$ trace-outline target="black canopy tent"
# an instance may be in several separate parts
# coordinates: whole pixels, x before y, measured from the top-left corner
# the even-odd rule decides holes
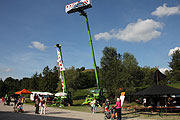
[[[150,87],[136,93],[133,95],[140,95],[138,96],[142,95],[145,96],[160,95],[180,95],[180,89],[175,88],[165,85],[154,85]]]
[[[175,97],[176,95],[180,95],[180,89],[174,88],[167,85],[159,85],[160,81],[164,81],[166,77],[164,74],[163,74],[157,69],[154,73],[153,77],[154,79],[155,85],[150,86],[150,87],[138,92],[133,95],[138,96],[142,96],[147,99],[146,103],[147,103],[146,105],[154,106],[158,106],[158,103],[159,101],[161,106],[165,106],[168,105],[169,101],[176,102],[174,105],[175,105],[175,104],[179,106],[180,104],[178,101],[180,101],[180,100],[179,96],[178,98]],[[171,104],[173,103],[169,104],[169,105],[173,105]],[[174,96],[174,97],[173,99],[172,96]],[[153,105],[152,103],[153,100]]]
[[[175,88],[165,85],[154,85],[150,87],[136,93],[134,95],[138,96],[142,96],[145,100],[146,98],[146,103],[143,105],[148,106],[180,106],[180,97],[176,97],[179,95],[180,95],[180,89]]]

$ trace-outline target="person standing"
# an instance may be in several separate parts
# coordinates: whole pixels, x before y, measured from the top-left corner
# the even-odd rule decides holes
[[[43,111],[45,116],[46,112],[46,100],[43,96],[41,102],[41,110],[40,114],[43,114]]]
[[[97,109],[97,102],[95,97],[94,99],[91,103],[91,108],[93,113],[96,113]]]
[[[143,98],[143,105],[146,106],[146,98]]]
[[[105,103],[105,109],[108,109],[109,110],[110,101],[108,97],[107,96]]]
[[[117,98],[117,101],[115,107],[116,107],[117,115],[117,119],[120,120],[121,120],[121,102],[120,98]]]
[[[39,101],[38,96],[36,96],[35,101],[35,109],[36,107],[35,112],[37,114],[39,114]]]

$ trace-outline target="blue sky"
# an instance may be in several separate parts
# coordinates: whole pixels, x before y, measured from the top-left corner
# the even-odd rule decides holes
[[[93,68],[93,64],[90,47],[86,25],[85,18],[79,15],[79,13],[67,14],[65,12],[65,6],[76,1],[77,0],[0,0],[0,74],[0,78],[4,79],[8,77],[11,77],[20,79],[24,77],[31,77],[36,72],[41,73],[44,67],[48,66],[52,69],[56,64],[57,59],[56,50],[53,46],[58,43],[62,45],[62,50],[64,63],[64,67],[68,68],[73,66],[76,67],[80,67]],[[92,8],[86,10],[89,20],[92,38],[97,65],[100,66],[100,60],[102,56],[102,51],[106,45],[117,48],[117,52],[123,54],[124,52],[128,52],[134,55],[141,67],[147,66],[152,67],[158,66],[161,69],[168,68],[168,64],[171,60],[171,55],[173,51],[179,49],[180,37],[180,0],[92,0]]]

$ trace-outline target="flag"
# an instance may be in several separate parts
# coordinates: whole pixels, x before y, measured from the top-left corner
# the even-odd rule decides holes
[[[57,60],[60,71],[64,71],[66,69],[64,69],[61,57],[59,50],[57,48],[57,52],[58,60]]]
[[[62,71],[66,70],[64,69],[61,57],[60,53],[58,49],[56,49],[57,51],[58,60],[57,60],[60,72],[59,78],[60,78],[62,86],[63,94],[64,92],[64,82],[63,77],[61,73],[61,71]]]
[[[63,78],[61,73],[60,71],[60,76],[59,76],[61,81],[63,93],[64,93],[64,83]]]

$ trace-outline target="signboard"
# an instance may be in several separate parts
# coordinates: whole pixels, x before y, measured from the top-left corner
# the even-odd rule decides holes
[[[78,11],[82,11],[88,8],[91,8],[92,7],[91,0],[82,0],[78,1],[74,3],[72,3],[68,5],[67,4],[65,9],[66,13],[70,14],[71,13],[77,12]]]

